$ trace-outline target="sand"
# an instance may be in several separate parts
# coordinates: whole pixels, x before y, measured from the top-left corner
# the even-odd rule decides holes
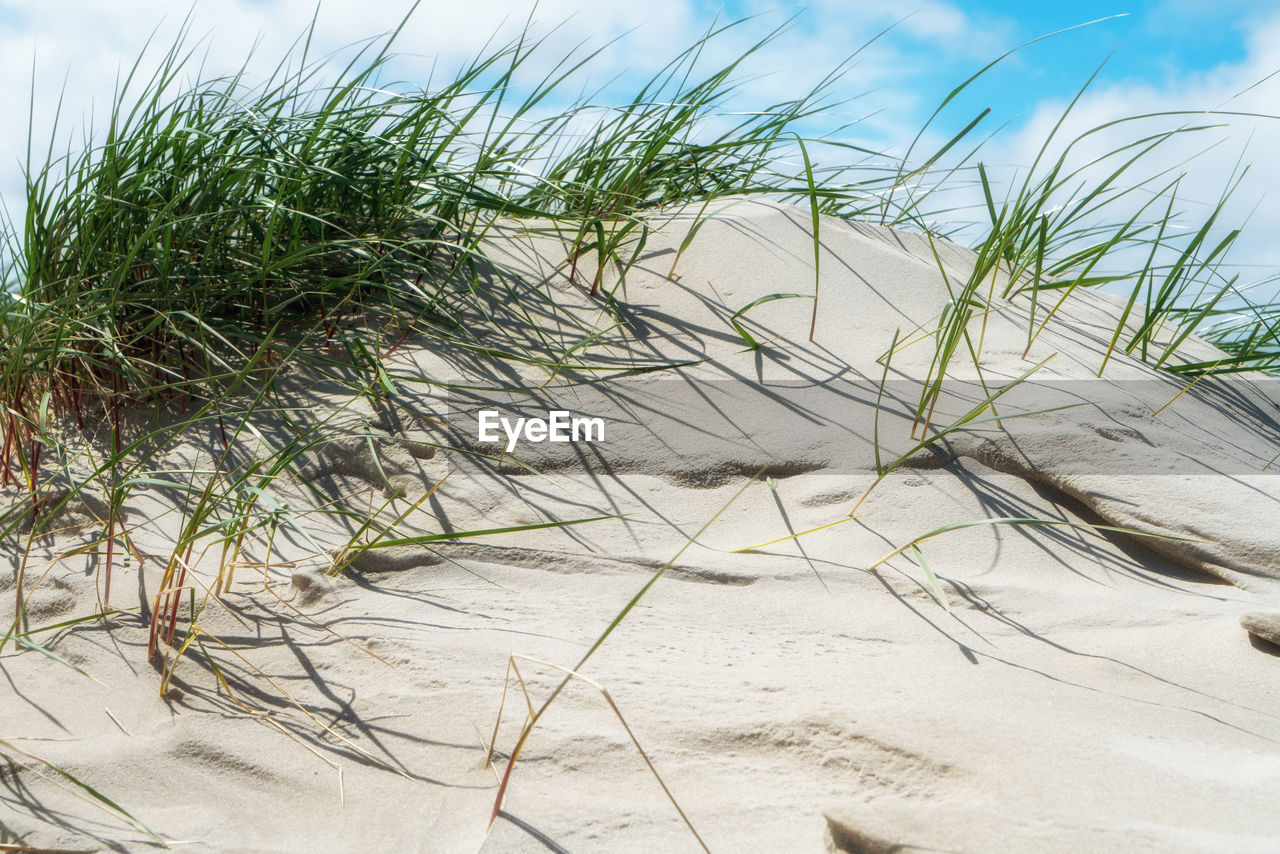
[[[1268,463],[1280,449],[1280,383],[1254,375],[1189,383],[1119,352],[1096,378],[1122,304],[1104,294],[1075,292],[1026,351],[1030,304],[1024,294],[971,324],[983,357],[958,359],[932,422],[940,429],[994,388],[1048,362],[998,403],[1001,421],[954,433],[901,465],[870,493],[851,522],[744,553],[736,551],[843,519],[874,480],[877,443],[886,462],[911,447],[909,411],[933,355],[929,338],[895,353],[881,395],[882,356],[895,333],[931,329],[949,296],[937,264],[962,282],[974,256],[955,246],[877,227],[823,220],[816,340],[809,342],[810,299],[775,299],[749,312],[750,350],[727,319],[767,293],[813,293],[813,255],[808,212],[755,200],[720,201],[667,277],[696,210],[655,221],[643,254],[622,282],[607,269],[616,317],[581,290],[597,271],[586,258],[570,284],[564,237],[510,226],[494,233],[488,251],[523,277],[518,304],[500,293],[471,328],[540,354],[538,331],[570,344],[592,335],[593,352],[624,371],[549,370],[409,337],[388,361],[399,381],[397,397],[377,402],[296,372],[281,385],[296,422],[265,414],[228,451],[245,459],[313,424],[334,435],[270,490],[294,518],[271,543],[252,542],[230,588],[199,615],[200,634],[160,688],[188,629],[184,618],[161,660],[149,662],[144,618],[181,522],[173,489],[138,489],[125,508],[141,558],[114,572],[111,620],[35,637],[93,679],[32,650],[4,652],[0,737],[106,794],[178,851],[699,851],[699,847],[598,689],[574,681],[532,730],[492,830],[489,814],[526,705],[515,684],[508,695],[493,768],[484,767],[512,654],[536,704],[558,683],[552,664],[572,667],[653,572],[680,555],[582,670],[605,689],[711,851],[1274,851],[1280,842],[1280,677],[1280,480]],[[80,850],[150,850],[159,844],[40,764],[9,751],[0,772],[0,844]],[[101,527],[102,504],[88,497],[28,556],[28,624],[46,625],[98,610],[100,556],[63,556]],[[307,511],[331,499],[356,512],[408,513],[401,529],[426,534],[611,516],[588,524],[366,551],[341,578],[324,574],[356,523]],[[557,409],[604,419],[601,442],[522,444],[507,458],[476,436],[482,410],[535,418]],[[914,538],[951,523],[1012,517],[1060,521],[1056,526],[971,525],[919,544],[946,602],[908,554],[871,566]],[[166,450],[162,468],[198,471],[220,449],[213,427]],[[11,621],[21,539],[9,541],[0,568],[0,618]],[[1192,337],[1174,359],[1200,362],[1217,351]],[[216,548],[193,566],[197,586],[213,584]],[[1179,539],[1138,536],[1095,526],[1131,528]]]

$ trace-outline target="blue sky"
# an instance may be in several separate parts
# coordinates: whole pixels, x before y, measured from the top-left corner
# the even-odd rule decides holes
[[[1000,65],[953,106],[936,127],[942,138],[987,106],[994,111],[984,127],[1005,127],[983,156],[995,168],[1014,169],[1032,159],[1047,128],[1097,65],[1111,56],[1073,122],[1076,130],[1123,114],[1159,109],[1205,109],[1220,105],[1280,67],[1280,4],[1263,0],[1083,0],[1045,4],[1011,0],[812,0],[804,4],[778,0],[655,0],[603,3],[598,0],[542,0],[533,13],[540,33],[564,22],[550,39],[548,57],[584,41],[593,46],[623,36],[598,62],[595,81],[641,79],[701,33],[715,17],[759,16],[718,44],[713,60],[729,56],[803,8],[791,31],[754,59],[744,96],[765,102],[795,95],[883,28],[892,30],[863,53],[837,92],[852,101],[828,117],[832,126],[860,118],[847,138],[891,148],[904,146],[947,91],[990,60],[1032,38],[1098,18],[1125,15],[1030,45]],[[168,0],[115,0],[109,4],[66,0],[0,0],[0,113],[0,191],[12,209],[19,197],[29,95],[34,90],[36,139],[46,135],[58,97],[64,95],[64,123],[75,124],[109,99],[116,70],[131,63],[155,28],[161,44],[175,31],[188,6]],[[1280,165],[1269,155],[1280,147],[1280,122],[1236,122],[1218,132],[1220,146],[1189,170],[1188,193],[1212,201],[1242,152],[1257,165],[1238,203],[1240,218],[1253,211],[1252,236],[1241,248],[1262,269],[1280,269],[1280,251],[1271,246],[1268,234],[1280,228],[1280,201],[1268,195],[1280,182]],[[400,41],[400,50],[414,55],[395,69],[406,78],[423,83],[432,62],[448,70],[475,53],[496,30],[510,37],[532,13],[529,0],[425,0]],[[207,38],[211,71],[235,69],[256,40],[263,69],[284,50],[312,17],[315,0],[197,0],[192,7],[192,33]],[[332,49],[390,29],[410,4],[357,0],[323,0],[317,36],[321,48]],[[1235,109],[1280,110],[1280,78],[1230,102]]]
[[[1056,3],[1029,3],[1024,0],[969,0],[959,3],[901,3],[817,2],[802,4],[755,3],[737,0],[722,7],[732,16],[772,9],[808,9],[798,23],[811,45],[853,43],[856,36],[898,22],[885,38],[896,52],[893,86],[916,95],[914,117],[918,120],[952,88],[985,63],[1022,44],[1058,32],[1024,48],[992,70],[964,101],[974,111],[990,106],[998,120],[1025,121],[1044,101],[1070,99],[1104,61],[1095,87],[1151,87],[1173,94],[1218,71],[1249,62],[1249,41],[1261,27],[1276,20],[1280,5],[1266,0],[1086,0]],[[704,3],[704,14],[712,14],[719,4]]]

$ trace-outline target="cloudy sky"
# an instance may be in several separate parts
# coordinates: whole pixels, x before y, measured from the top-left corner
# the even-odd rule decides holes
[[[650,0],[610,3],[593,0],[498,0],[423,0],[401,36],[395,75],[417,85],[456,68],[494,37],[509,39],[532,18],[535,33],[549,34],[546,57],[561,55],[581,43],[596,48],[618,38],[595,63],[591,83],[642,78],[691,42],[715,21],[757,16],[719,41],[713,49],[724,59],[799,13],[788,32],[755,58],[744,94],[763,102],[794,96],[888,26],[891,30],[862,53],[836,94],[851,100],[828,117],[832,128],[856,120],[846,139],[901,150],[951,87],[1006,51],[1040,36],[1099,19],[1106,19],[1030,45],[1003,62],[951,108],[937,126],[941,139],[990,106],[989,129],[1004,128],[983,155],[988,164],[1008,169],[1028,163],[1065,105],[1100,63],[1107,62],[1071,121],[1078,130],[1122,115],[1170,109],[1280,112],[1280,78],[1265,79],[1280,68],[1280,5],[1267,0],[1084,0],[1049,4],[1010,0],[901,0],[812,0],[803,4],[780,0]],[[12,211],[19,203],[30,110],[36,141],[45,140],[60,96],[64,127],[80,125],[108,102],[117,73],[128,69],[154,32],[157,45],[170,43],[189,7],[170,0],[0,0],[0,111],[0,193]],[[1280,120],[1235,120],[1169,154],[1173,161],[1218,142],[1188,170],[1186,194],[1211,203],[1241,157],[1254,164],[1231,212],[1239,218],[1252,217],[1239,260],[1258,265],[1259,276],[1280,267],[1280,253],[1269,237],[1280,229],[1280,157]],[[236,69],[256,42],[254,67],[266,69],[288,48],[316,12],[315,0],[197,0],[191,7],[190,31],[207,49],[207,73]],[[393,28],[411,4],[360,0],[323,0],[315,40],[321,50],[334,50]]]

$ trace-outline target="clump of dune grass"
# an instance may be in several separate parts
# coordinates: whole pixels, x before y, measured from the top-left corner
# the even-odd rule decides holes
[[[473,297],[483,272],[494,273],[483,254],[482,237],[502,216],[549,222],[573,233],[572,260],[590,251],[600,256],[593,293],[610,259],[633,259],[643,244],[644,212],[721,195],[778,190],[775,155],[795,123],[819,110],[828,81],[805,96],[760,112],[708,141],[699,134],[735,89],[734,71],[765,41],[722,69],[696,77],[698,54],[723,26],[674,59],[622,109],[604,113],[581,101],[550,113],[543,107],[590,57],[574,60],[518,98],[510,81],[541,45],[527,36],[475,59],[447,83],[426,89],[385,84],[395,34],[364,45],[333,77],[331,63],[309,56],[310,32],[265,81],[251,82],[248,71],[184,84],[193,57],[185,35],[161,55],[154,75],[144,79],[142,57],[122,80],[100,138],[66,154],[29,153],[25,219],[8,246],[16,291],[2,301],[5,365],[0,374],[0,398],[21,417],[47,391],[54,411],[81,414],[86,400],[151,399],[204,394],[266,347],[274,351],[303,339],[334,345],[354,317],[367,326],[395,318],[413,330],[466,341],[466,331],[450,321],[457,302]],[[504,341],[489,340],[483,346],[503,354]]]

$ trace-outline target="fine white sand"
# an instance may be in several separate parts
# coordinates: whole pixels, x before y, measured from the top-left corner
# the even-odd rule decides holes
[[[722,200],[667,277],[695,210],[660,222],[624,282],[606,270],[615,317],[581,291],[597,272],[586,258],[569,284],[565,235],[495,232],[488,251],[524,276],[521,294],[472,319],[476,334],[541,352],[540,334],[570,345],[595,335],[589,351],[621,368],[684,363],[666,371],[553,371],[410,338],[388,360],[393,372],[423,379],[376,407],[337,384],[291,374],[280,391],[295,420],[259,415],[229,452],[248,456],[312,423],[341,434],[271,489],[297,522],[250,546],[230,592],[208,604],[197,622],[204,632],[173,667],[187,627],[185,616],[163,661],[148,662],[144,620],[182,520],[173,490],[137,490],[125,510],[143,561],[115,567],[111,604],[127,613],[40,640],[94,680],[31,650],[4,654],[0,736],[96,788],[181,851],[681,851],[699,848],[600,691],[574,681],[538,723],[513,771],[502,817],[488,830],[497,787],[527,706],[516,682],[508,693],[494,768],[483,767],[512,654],[572,667],[638,589],[724,508],[582,669],[605,688],[707,846],[714,851],[1275,851],[1280,834],[1280,648],[1254,635],[1280,628],[1280,483],[1270,462],[1280,450],[1280,383],[1252,375],[1194,385],[1118,352],[1096,379],[1122,304],[1100,293],[1074,292],[1026,352],[1031,301],[1023,294],[969,326],[981,363],[959,355],[931,423],[940,430],[993,389],[1050,360],[996,405],[1003,420],[953,434],[888,475],[844,524],[742,554],[734,551],[843,519],[875,478],[876,437],[885,463],[911,447],[909,414],[934,353],[930,332],[949,297],[939,263],[958,288],[973,261],[968,251],[888,229],[823,220],[816,340],[808,342],[811,300],[793,297],[760,304],[743,321],[762,347],[749,351],[728,317],[767,293],[813,293],[813,251],[808,212],[756,201]],[[0,767],[0,843],[82,850],[146,850],[155,843],[46,767],[18,756]],[[100,556],[62,556],[101,529],[101,505],[89,495],[27,557],[28,625],[45,625],[98,610]],[[357,512],[401,513],[436,488],[400,528],[421,534],[614,516],[591,524],[364,552],[345,577],[328,578],[326,549],[347,541],[355,523],[307,511],[330,497]],[[606,419],[604,442],[519,446],[512,461],[475,437],[478,411],[530,416],[558,408]],[[951,610],[907,554],[869,571],[884,554],[946,524],[1006,517],[1060,520],[1060,527],[975,525],[921,543]],[[198,472],[220,448],[212,429],[165,452],[163,468]],[[11,541],[0,563],[0,618],[11,621],[21,541]],[[519,658],[518,668],[536,705],[560,679],[553,667]],[[196,586],[210,584],[220,555],[193,555]],[[914,343],[893,355],[881,396],[882,356],[897,329]],[[1214,359],[1212,347],[1189,338],[1174,359]],[[1181,539],[1144,538],[1083,525],[1135,528]],[[1037,325],[1054,304],[1042,295]]]

